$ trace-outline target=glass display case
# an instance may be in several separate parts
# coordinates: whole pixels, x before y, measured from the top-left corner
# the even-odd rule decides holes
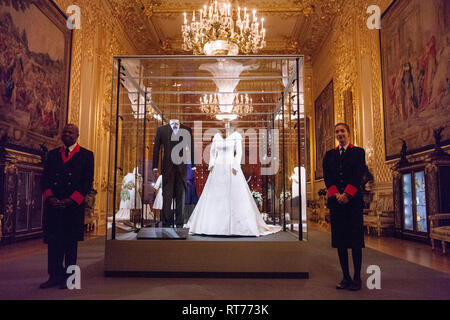
[[[410,161],[401,165],[396,165],[393,169],[393,180],[395,223],[395,236],[402,238],[412,239],[420,241],[429,242],[430,238],[430,228],[429,217],[432,215],[438,215],[449,211],[449,196],[450,156],[445,154],[435,154],[433,153],[419,160]]]
[[[426,234],[428,232],[427,221],[426,195],[425,176],[424,171],[413,171],[402,175],[403,183],[403,227],[405,231],[409,231]]]
[[[283,242],[298,242],[307,238],[306,195],[306,150],[308,142],[306,136],[307,124],[304,113],[303,72],[303,56],[139,56],[139,57],[114,57],[111,115],[112,132],[109,160],[107,219],[107,258],[114,259],[108,248],[117,245],[118,241],[136,241],[143,246],[141,239],[164,240],[182,240],[186,243],[195,242],[247,242],[263,243],[269,240]],[[181,207],[175,186],[173,195],[159,195],[160,191],[178,184],[168,179],[174,175],[182,180],[184,188],[182,217],[180,221],[178,211]],[[230,141],[234,141],[229,170],[211,163],[223,157]],[[256,221],[257,231],[243,234],[237,225],[248,223],[249,219]],[[180,130],[187,128],[193,143],[181,144],[182,138],[172,143]],[[181,158],[180,166],[173,158],[178,141],[181,146],[177,151]],[[196,229],[192,224],[205,225],[207,219],[208,229]],[[171,163],[167,164],[165,153],[171,152]],[[224,214],[214,218],[214,213],[222,210]],[[164,199],[173,201],[164,207]],[[241,173],[246,180],[236,178]],[[230,207],[230,217],[224,207]],[[257,230],[276,230],[266,233]]]

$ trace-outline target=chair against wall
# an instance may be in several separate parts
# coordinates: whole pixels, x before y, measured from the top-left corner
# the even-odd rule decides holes
[[[370,228],[375,228],[377,232],[377,236],[381,236],[383,230],[388,231],[393,230],[394,226],[394,209],[392,196],[388,194],[384,195],[380,195],[377,200],[372,201],[370,208],[367,215],[364,215],[364,225],[367,229],[368,234],[370,234]]]
[[[308,205],[307,208],[307,214],[310,221],[317,223],[319,222],[319,213],[320,207],[319,200],[307,200]]]
[[[85,208],[85,231],[90,232],[98,228],[98,222],[99,218],[97,214],[94,209],[95,207],[95,200],[97,192],[97,191],[93,189],[86,195],[85,200],[86,205]]]
[[[435,248],[435,240],[440,240],[442,244],[442,250],[444,255],[446,252],[446,242],[450,242],[450,213],[443,214],[445,213],[439,213],[429,216],[430,222],[430,235],[432,247],[433,251]]]

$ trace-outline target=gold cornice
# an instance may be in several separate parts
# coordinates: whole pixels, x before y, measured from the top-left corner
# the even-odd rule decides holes
[[[110,2],[110,0],[102,0],[107,10],[107,16],[113,17],[113,20],[107,20],[111,27],[118,26],[120,30],[119,34],[121,34],[127,41],[129,46],[133,48],[136,52],[138,51],[136,47],[135,48],[135,43],[131,35],[127,33],[122,20],[120,20],[118,16],[113,13],[113,8]]]
[[[179,7],[169,8],[157,9],[153,9],[152,13],[154,14],[152,15],[170,15],[177,16],[177,17],[184,12],[189,12],[193,10],[197,10],[200,8],[197,6],[193,6],[188,8],[186,7],[181,8]],[[277,8],[272,7],[268,7],[266,8],[258,8],[258,12],[259,14],[266,13],[275,13],[273,14],[281,13],[279,14],[287,13],[291,13],[291,12],[297,15],[304,14],[304,10],[303,9],[288,7]]]

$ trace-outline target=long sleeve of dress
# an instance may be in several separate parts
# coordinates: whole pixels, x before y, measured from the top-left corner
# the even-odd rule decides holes
[[[235,155],[233,159],[232,166],[233,169],[238,170],[241,168],[242,150],[242,136],[238,133],[236,133],[235,136],[236,136],[235,141]]]
[[[162,175],[160,175],[157,180],[154,186],[155,190],[157,190],[161,187],[162,179]]]
[[[210,154],[208,170],[210,170],[214,167],[215,163],[216,155],[216,138],[214,137],[211,145]]]

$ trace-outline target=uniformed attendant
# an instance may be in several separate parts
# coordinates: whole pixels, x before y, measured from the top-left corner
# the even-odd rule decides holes
[[[94,171],[94,156],[92,152],[80,146],[77,142],[79,135],[79,130],[74,124],[67,124],[63,130],[62,135],[63,146],[50,151],[44,167],[43,182],[44,219],[43,223],[44,235],[44,242],[48,244],[48,266],[49,280],[39,286],[45,288],[59,286],[66,289],[66,280],[68,276],[66,272],[68,266],[76,265],[78,241],[82,241],[84,236],[84,198],[92,188]],[[62,266],[65,259],[65,267]]]
[[[335,136],[339,143],[336,148],[327,152],[323,160],[324,179],[328,192],[328,197],[327,206],[330,210],[331,222],[332,247],[337,248],[343,275],[343,280],[335,287],[338,289],[361,290],[361,280],[362,248],[364,248],[363,210],[363,202],[361,192],[361,188],[362,180],[366,166],[364,149],[351,145],[349,139],[350,130],[348,125],[344,123],[338,123],[335,127]],[[348,249],[351,248],[354,267],[354,275],[353,280],[350,275],[348,260]]]

